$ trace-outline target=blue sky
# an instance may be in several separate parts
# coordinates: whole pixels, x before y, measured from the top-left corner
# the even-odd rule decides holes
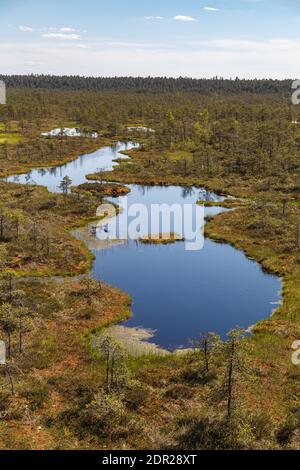
[[[300,76],[300,0],[102,0],[51,0],[0,0],[0,73],[45,73],[113,76],[118,75],[152,75],[206,77],[218,76],[231,77],[254,77],[295,78]]]

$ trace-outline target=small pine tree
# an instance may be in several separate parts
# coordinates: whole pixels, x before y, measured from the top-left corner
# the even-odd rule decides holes
[[[70,176],[65,176],[60,183],[59,188],[65,196],[66,195],[68,194],[70,189],[72,185],[72,180],[68,177]]]

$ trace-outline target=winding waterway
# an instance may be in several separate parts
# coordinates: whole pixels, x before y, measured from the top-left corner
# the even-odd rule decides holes
[[[280,299],[281,282],[278,277],[265,273],[256,262],[251,261],[241,252],[226,244],[220,244],[205,238],[204,249],[197,251],[186,251],[184,243],[180,242],[170,245],[146,245],[132,241],[110,245],[104,249],[96,244],[101,228],[92,236],[96,239],[89,245],[95,255],[93,270],[93,276],[127,292],[133,297],[132,317],[125,325],[131,327],[140,327],[155,330],[153,341],[163,347],[171,349],[190,346],[190,340],[197,338],[203,332],[214,331],[225,337],[227,332],[237,325],[246,328],[269,316]],[[51,191],[57,191],[61,179],[68,174],[75,186],[87,181],[85,176],[99,169],[112,170],[114,159],[124,157],[119,152],[134,147],[133,143],[119,143],[115,146],[102,148],[92,154],[84,155],[70,163],[55,168],[35,169],[28,174],[10,177],[8,181],[25,184],[36,184],[45,186]],[[218,195],[208,194],[199,188],[184,188],[176,186],[165,187],[129,185],[131,192],[127,199],[128,204],[139,203],[149,207],[153,204],[195,204],[198,199],[207,198],[218,200]],[[222,209],[217,208],[206,209],[206,215],[219,213]]]

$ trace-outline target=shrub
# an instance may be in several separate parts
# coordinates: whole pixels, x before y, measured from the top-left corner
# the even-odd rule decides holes
[[[149,389],[145,386],[137,382],[131,381],[124,391],[124,401],[127,407],[128,408],[133,411],[137,411],[141,406],[145,405],[149,397],[150,393]]]
[[[34,411],[42,407],[48,398],[49,396],[49,389],[46,384],[38,383],[28,383],[20,393],[20,396],[28,400],[31,410]]]
[[[53,376],[48,379],[48,384],[52,386],[56,390],[60,392],[63,396],[71,402],[76,404],[79,408],[88,404],[93,400],[94,394],[92,388],[88,385],[82,382],[81,378],[77,378],[70,374],[67,373],[63,376]]]
[[[55,363],[59,358],[59,352],[56,344],[54,340],[50,338],[45,338],[40,341],[34,342],[28,350],[26,355],[23,361],[23,366],[29,368],[35,368],[41,370],[49,368],[51,364]]]
[[[225,419],[219,418],[205,416],[194,416],[185,418],[179,422],[179,426],[183,428],[183,431],[179,437],[178,442],[179,449],[198,450],[219,450],[242,449],[243,447],[239,441],[238,432],[238,427],[237,423],[233,421],[230,423]]]
[[[0,395],[0,413],[5,412],[8,408],[10,404],[11,398],[11,394],[7,391],[1,390]]]
[[[287,421],[284,425],[279,428],[275,434],[277,442],[282,446],[286,446],[287,445],[291,442],[297,428],[295,421],[291,419]]]
[[[117,438],[124,437],[129,433],[128,421],[128,417],[125,406],[117,396],[100,393],[95,398],[82,412],[79,417],[79,424],[81,428],[85,429],[90,433],[100,438],[107,438],[111,440],[116,440]]]
[[[252,431],[254,435],[257,440],[261,440],[270,438],[271,434],[271,430],[273,427],[272,422],[270,417],[267,413],[263,412],[259,412],[261,413],[257,413],[250,417],[250,423]]]
[[[78,310],[76,316],[79,319],[88,320],[92,319],[95,315],[95,308],[88,306],[87,306]]]
[[[191,399],[194,395],[194,391],[192,388],[185,385],[178,384],[171,387],[165,392],[165,397],[175,399]]]
[[[214,372],[210,372],[208,373],[202,369],[200,369],[197,364],[196,368],[195,366],[189,366],[184,369],[182,373],[182,380],[188,383],[195,383],[204,385],[209,383],[213,380],[215,379],[215,374]]]

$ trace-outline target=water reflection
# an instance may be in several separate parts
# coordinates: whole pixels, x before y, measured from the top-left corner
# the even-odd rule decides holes
[[[143,245],[136,241],[119,242],[104,249],[97,238],[99,234],[95,233],[93,237],[89,234],[83,237],[95,254],[95,261],[93,271],[95,277],[105,281],[129,293],[133,299],[133,316],[126,324],[130,326],[141,326],[156,331],[154,340],[157,344],[170,348],[189,346],[189,341],[204,332],[215,331],[224,337],[228,330],[238,325],[246,328],[271,314],[274,304],[280,300],[281,283],[277,277],[263,273],[259,265],[247,259],[244,254],[225,244],[218,244],[206,239],[203,251],[187,252],[183,243],[164,246]],[[47,186],[50,191],[56,191],[62,178],[67,175],[72,179],[74,186],[86,181],[86,174],[93,173],[100,168],[113,169],[115,158],[127,158],[118,152],[138,146],[133,142],[100,149],[92,154],[82,156],[72,163],[56,168],[35,169],[28,174],[9,178],[10,181],[24,183],[33,182],[37,184]],[[170,186],[166,187],[130,185],[131,192],[128,197],[128,203],[141,203],[148,207],[154,204],[195,204],[197,200],[218,202],[223,198],[205,189]],[[224,210],[217,207],[206,208],[206,215],[212,215]]]
[[[85,175],[96,172],[100,169],[108,171],[112,170],[115,164],[113,161],[117,158],[125,159],[129,158],[119,152],[122,150],[129,150],[138,147],[137,143],[131,142],[124,144],[120,142],[113,146],[102,148],[92,153],[81,156],[72,162],[56,167],[34,169],[29,173],[21,175],[9,177],[7,181],[15,183],[25,184],[27,183],[45,186],[52,192],[57,192],[60,182],[66,175],[70,177],[74,185],[79,185],[87,181]]]

